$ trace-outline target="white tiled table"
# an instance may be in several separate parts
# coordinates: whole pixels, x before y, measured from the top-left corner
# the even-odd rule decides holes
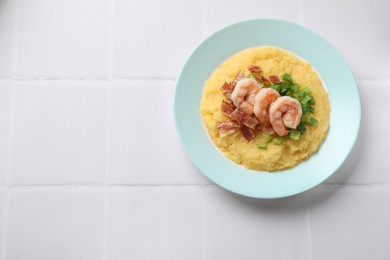
[[[46,260],[189,259],[228,260],[232,259],[345,260],[390,260],[390,164],[389,155],[390,101],[390,2],[377,0],[279,0],[271,1],[173,0],[159,1],[91,0],[0,0],[0,260]],[[245,19],[263,17],[279,18],[302,24],[317,31],[332,43],[347,60],[357,80],[362,102],[362,123],[358,140],[350,156],[337,173],[317,188],[291,198],[272,200],[258,200],[242,197],[225,191],[212,183],[199,172],[184,153],[175,131],[173,119],[173,93],[179,70],[192,49],[210,33],[228,24]],[[145,120],[143,114],[155,114],[154,120]]]

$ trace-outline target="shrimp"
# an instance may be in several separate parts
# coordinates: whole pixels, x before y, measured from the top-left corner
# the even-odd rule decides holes
[[[284,97],[279,97],[276,101],[271,104],[269,112],[270,117],[270,121],[276,133],[281,136],[284,136],[288,134],[288,130],[286,128],[296,129],[301,119],[302,113],[302,109],[299,101],[293,98],[286,96],[282,96]]]
[[[272,103],[280,97],[279,93],[275,90],[271,88],[264,88],[259,91],[255,98],[254,109],[254,113],[259,120],[267,127],[271,127],[270,119],[269,114],[269,110],[271,103]]]
[[[253,112],[253,106],[255,101],[255,97],[262,87],[260,85],[256,80],[248,78],[245,78],[238,81],[230,97],[236,107],[248,114],[252,114]]]

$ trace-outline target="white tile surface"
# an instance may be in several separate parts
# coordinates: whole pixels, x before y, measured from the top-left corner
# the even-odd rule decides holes
[[[174,83],[160,83],[139,81],[131,84],[124,82],[111,84],[112,92],[112,124],[110,166],[110,183],[125,184],[123,183],[152,184],[195,183],[205,183],[209,181],[195,167],[184,152],[175,130],[173,119],[173,105]]]
[[[356,144],[349,158],[339,171],[326,182],[329,183],[337,183],[341,184],[345,183],[362,184],[385,183],[390,183],[390,176],[387,171],[390,167],[390,160],[388,160],[388,145],[390,142],[390,137],[385,129],[390,129],[390,117],[383,115],[389,110],[388,105],[388,98],[390,95],[390,83],[359,83],[359,87],[362,106],[362,117],[360,131]]]
[[[47,191],[43,192],[37,191],[20,191],[11,193],[8,233],[7,260],[34,259],[54,259],[61,260],[76,259],[91,260],[102,259],[103,237],[103,193],[94,191],[83,192]]]
[[[115,4],[114,9],[114,75],[118,77],[161,77],[166,78],[177,77],[180,69],[186,58],[197,44],[201,41],[203,32],[203,24],[201,11],[202,7],[202,1],[194,0],[183,1],[179,0],[171,0],[161,1],[157,0],[149,1],[138,1],[114,0]]]
[[[215,260],[223,259],[318,260],[325,259],[388,260],[390,256],[388,244],[390,237],[390,209],[389,138],[390,117],[386,116],[390,108],[390,50],[389,1],[315,0],[236,1],[206,0],[129,1],[125,0],[0,0],[0,260],[45,259],[99,260],[140,259],[202,259]],[[193,48],[215,30],[240,20],[266,17],[303,23],[328,39],[344,56],[358,79],[362,103],[362,122],[360,134],[352,154],[342,168],[323,185],[295,197],[275,200],[255,200],[235,195],[211,184],[196,168],[183,150],[175,129],[173,115],[174,79]],[[8,161],[10,165],[10,186],[5,185],[5,173]]]
[[[13,170],[11,180],[13,184],[60,184],[83,183],[104,183],[105,157],[106,112],[107,90],[104,83],[92,82],[79,83],[50,81],[46,82],[39,81],[35,83],[27,82],[17,86],[16,101]]]
[[[0,60],[0,78],[8,78],[12,76],[13,62],[14,45],[15,41],[14,42],[15,36],[15,21],[16,7],[15,5],[16,1],[12,0],[1,0],[0,3],[0,55],[1,59]]]
[[[134,190],[132,191],[121,191],[113,192],[110,199],[109,236],[109,259],[115,260],[124,259],[168,259],[173,260],[190,259],[202,259],[202,226],[203,222],[202,213],[202,197],[201,190],[186,191],[186,190],[177,191],[157,190]]]
[[[292,21],[298,23],[299,19],[299,0],[276,0],[272,1],[260,0],[243,0],[239,1],[209,0],[205,2],[207,6],[207,32],[209,33],[233,23],[247,19],[258,18],[274,18]]]
[[[390,237],[390,227],[389,223],[390,215],[390,194],[389,185],[385,188],[371,187],[329,187],[327,186],[318,188],[310,192],[310,205],[312,248],[312,259],[320,260],[337,259],[348,259],[363,260],[368,259],[385,260],[389,259],[390,253],[389,243]]]
[[[20,23],[18,71],[18,77],[47,77],[51,78],[62,77],[107,77],[108,55],[108,0],[69,0],[65,1],[57,0],[20,0],[20,13],[19,17]]]
[[[388,12],[390,8],[390,2],[386,1],[346,0],[342,1],[336,0],[325,1],[319,0],[304,0],[304,21],[305,25],[315,30],[329,40],[341,53],[346,59],[355,74],[360,77],[390,77],[390,31],[389,27],[390,19]]]
[[[242,197],[231,193],[216,187],[208,187],[206,193],[206,228],[207,259],[244,259],[248,260],[253,259],[308,259],[307,251],[308,242],[307,238],[305,198],[303,195],[285,199],[273,200],[260,200]]]
[[[6,81],[4,82],[0,82],[0,185],[5,183],[6,169],[7,165],[8,153],[9,135],[10,119],[10,109],[11,89],[12,81]]]

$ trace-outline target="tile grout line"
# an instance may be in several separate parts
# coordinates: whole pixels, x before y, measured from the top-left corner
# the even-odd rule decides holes
[[[213,183],[208,183],[204,184],[200,183],[173,183],[153,184],[143,183],[129,184],[123,183],[115,184],[117,183],[107,185],[104,181],[103,183],[90,183],[68,184],[15,184],[10,186],[10,189],[27,188],[55,188],[59,187],[66,188],[104,188],[107,186],[115,188],[115,187],[122,188],[138,188],[169,187],[195,187],[214,186],[218,186]]]
[[[119,189],[132,189],[155,188],[198,188],[213,187],[217,187],[218,185],[214,183],[209,183],[203,184],[199,183],[185,184],[186,183],[177,184],[173,183],[169,184],[108,184],[105,183],[101,184],[22,184],[10,185],[9,190],[37,189],[52,189],[56,188],[69,189],[73,188],[78,190],[83,189],[103,189],[107,188],[111,190],[116,188]],[[380,183],[323,183],[318,185],[323,186],[338,186],[352,188],[369,188],[386,187],[390,187],[390,182],[384,182]]]
[[[50,81],[73,81],[78,82],[99,81],[104,82],[127,81],[145,81],[168,82],[176,82],[177,78],[175,77],[115,77],[111,76],[111,78],[107,78],[97,77],[99,78],[91,77],[21,77],[17,78],[9,77],[0,78],[0,82],[3,81],[7,81],[12,80],[18,82],[36,82],[43,81],[41,82]]]
[[[19,11],[20,5],[20,0],[15,0],[15,18],[14,23],[15,21],[14,27],[15,33],[14,37],[13,50],[12,72],[12,76],[11,78],[12,80],[16,80],[18,77],[17,78],[18,72],[19,50],[20,26],[19,18],[20,14],[20,9]]]
[[[381,83],[390,84],[390,78],[386,77],[371,77],[373,78],[367,77],[368,78],[360,77],[355,77],[357,83]]]
[[[202,252],[201,256],[202,260],[207,260],[207,241],[206,216],[207,215],[206,208],[207,199],[206,198],[206,185],[203,185],[202,188],[202,209],[201,207],[202,215]],[[207,13],[208,15],[207,8],[207,0],[202,0],[201,5],[202,14],[203,30],[203,37],[206,38],[208,33],[207,18],[208,18]]]
[[[8,138],[7,157],[6,172],[5,181],[4,202],[4,208],[3,217],[4,217],[2,225],[3,225],[3,229],[1,251],[0,259],[6,259],[6,254],[7,248],[6,243],[8,235],[8,222],[11,187],[11,175],[13,162],[14,150],[14,143],[15,123],[16,101],[16,86],[12,85],[11,88],[10,102],[9,106],[10,108],[9,117],[10,123],[9,121]]]
[[[0,246],[1,251],[0,254],[0,259],[6,260],[7,256],[8,225],[9,221],[11,182],[11,174],[13,161],[14,151],[14,139],[15,127],[16,105],[16,86],[12,83],[11,88],[9,111],[9,119],[8,140],[6,169],[5,184],[4,198],[3,213],[3,223],[0,223],[2,226],[3,234],[0,234],[1,241]],[[12,75],[11,79],[14,80],[17,78],[17,74],[19,55],[19,33],[20,27],[19,22],[20,10],[20,1],[16,0],[14,3],[14,23],[13,27],[15,31],[14,32],[13,46],[12,71]]]
[[[110,147],[111,141],[111,130],[112,104],[111,106],[112,98],[112,94],[111,87],[108,83],[106,87],[107,88],[106,121],[105,145],[106,153],[105,152],[106,160],[105,170],[104,193],[104,210],[103,215],[104,213],[103,234],[103,260],[108,259],[108,241],[109,219],[109,215],[110,183],[110,161],[111,151]]]
[[[206,186],[204,186],[202,190],[202,258],[203,260],[207,260],[207,230],[206,226],[207,212],[207,205],[206,190]]]
[[[6,77],[0,78],[0,82],[3,81],[9,81],[11,80],[17,82],[36,82],[43,81],[41,82],[58,81],[70,81],[79,82],[98,81],[105,82],[128,81],[132,81],[136,82],[141,81],[145,81],[168,82],[176,82],[178,78],[174,77],[115,77],[111,74],[113,73],[111,70],[109,78],[80,77],[23,77],[15,78],[14,76],[10,77]],[[356,83],[390,83],[390,77],[355,77]]]
[[[107,260],[108,258],[108,233],[109,227],[108,223],[109,219],[109,190],[107,189],[105,189],[104,194],[104,203],[103,222],[104,220],[103,227],[103,250],[102,258],[103,260]]]
[[[201,3],[202,17],[203,27],[202,25],[203,29],[203,35],[204,39],[206,37],[208,32],[207,23],[207,0],[202,0]]]
[[[309,202],[310,198],[309,199],[308,194],[305,194],[306,208],[306,226],[307,244],[307,259],[309,260],[313,260],[312,245],[312,236],[311,219]]]
[[[13,85],[11,88],[10,109],[9,120],[10,120],[8,141],[7,154],[6,177],[5,182],[6,188],[4,194],[4,210],[3,214],[4,218],[3,223],[3,232],[1,250],[2,252],[0,256],[0,259],[6,259],[7,247],[8,232],[9,212],[10,204],[11,182],[11,175],[13,163],[14,153],[14,138],[15,130],[16,96],[16,86]]]
[[[322,183],[319,185],[324,186],[333,186],[350,187],[375,187],[390,186],[390,182],[383,182],[381,183],[366,183],[368,184],[362,183],[327,183]]]
[[[299,0],[298,18],[299,23],[300,25],[304,25],[304,0]]]
[[[99,191],[105,193],[107,190],[109,194],[110,193],[118,191],[143,191],[147,192],[160,191],[168,191],[172,190],[181,191],[186,191],[201,190],[209,186],[217,186],[215,185],[210,185],[206,186],[202,185],[154,185],[156,186],[146,185],[137,186],[129,185],[108,185],[102,184],[104,185],[65,185],[29,186],[12,186],[8,189],[11,191],[22,191],[33,192],[38,191],[43,192],[60,191],[64,192],[81,191]]]
[[[114,1],[112,0],[108,0],[108,11],[109,15],[108,28],[108,73],[107,71],[108,80],[112,80],[113,79],[114,71],[114,25]]]
[[[112,90],[111,86],[108,82],[106,85],[106,123],[105,144],[106,154],[105,152],[106,162],[105,169],[104,194],[104,198],[103,237],[103,252],[102,259],[107,260],[109,257],[109,238],[108,240],[109,232],[109,212],[110,204],[109,206],[110,196],[110,161],[111,151],[110,147],[111,143],[111,136],[112,108]],[[108,70],[107,75],[109,81],[112,81],[114,72],[114,65],[113,61],[114,49],[114,0],[108,0],[108,14],[109,18],[108,23]]]

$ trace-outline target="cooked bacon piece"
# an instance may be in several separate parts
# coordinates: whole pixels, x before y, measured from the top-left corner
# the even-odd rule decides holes
[[[252,72],[252,76],[253,74],[257,80],[261,82],[263,82],[264,75],[263,77],[261,73],[262,72]]]
[[[262,69],[258,66],[254,65],[250,65],[248,68],[249,71],[253,73],[260,72],[262,72]]]
[[[264,127],[264,126],[260,121],[256,128],[256,130],[257,130],[261,131]]]
[[[273,83],[278,84],[282,82],[280,78],[276,75],[270,75],[269,78]]]
[[[260,122],[259,121],[255,116],[251,115],[248,114],[238,109],[237,109],[233,111],[233,112],[230,116],[231,120],[236,123],[242,125],[246,126],[254,130],[256,130],[256,128]]]
[[[263,76],[261,72],[252,72],[252,75],[254,75],[257,81],[263,83],[264,87],[269,87],[269,85],[270,81],[264,76]]]
[[[253,130],[256,130],[257,127],[260,122],[259,121],[256,117],[246,114],[245,114],[241,121],[241,125],[242,124],[247,127],[248,127]]]
[[[228,97],[229,98],[234,89],[235,85],[236,84],[230,84],[226,82],[220,87],[220,89],[224,96]]]
[[[262,78],[262,81],[264,85],[264,87],[269,87],[270,83],[270,82],[264,75]]]
[[[249,128],[245,126],[243,126],[242,128],[241,126],[241,131],[245,139],[248,141],[252,140],[254,137],[254,131]]]
[[[233,113],[232,113],[230,117],[232,121],[237,123],[240,124],[241,124],[243,117],[246,115],[245,112],[242,111],[238,109],[235,109]]]
[[[235,76],[233,80],[234,84],[235,83],[241,80],[242,79],[246,78],[245,74],[239,71]]]
[[[238,124],[231,121],[227,121],[229,122],[217,122],[217,129],[218,127],[220,137],[224,137],[228,135],[232,134],[236,131],[238,127],[241,127]]]
[[[232,113],[233,113],[236,108],[231,100],[227,99],[228,100],[223,100],[221,104],[221,110],[226,116],[230,117]]]

